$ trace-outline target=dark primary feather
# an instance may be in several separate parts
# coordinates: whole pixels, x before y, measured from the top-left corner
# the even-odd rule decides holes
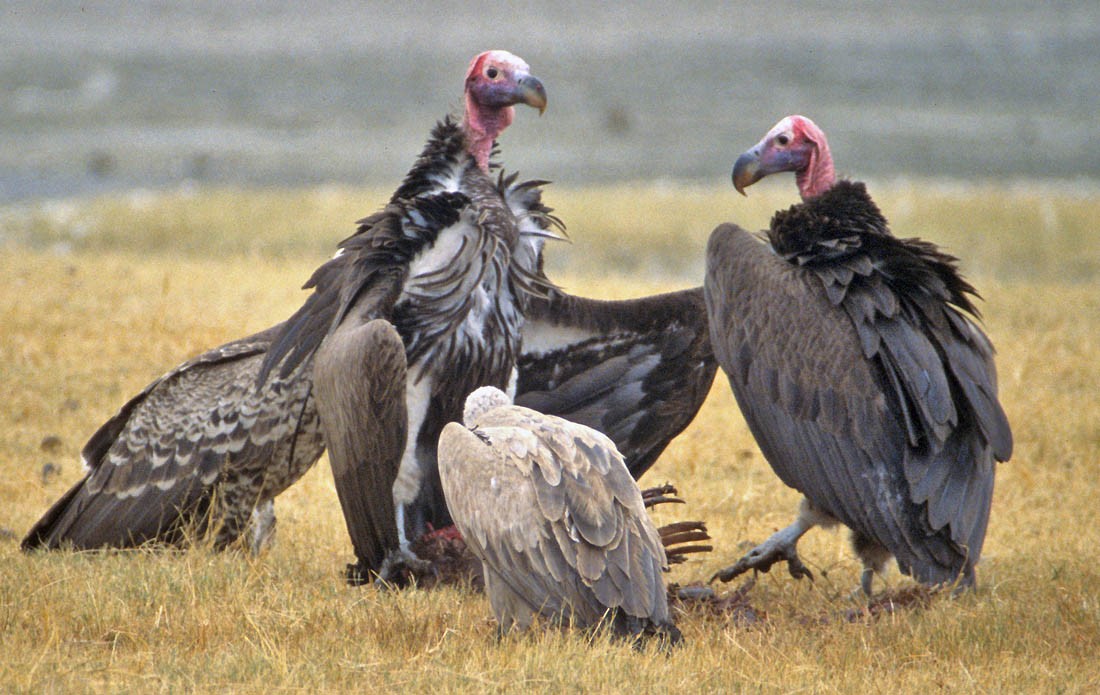
[[[517,404],[584,424],[610,436],[624,456],[631,474],[637,479],[655,462],[671,440],[689,425],[708,394],[717,366],[710,345],[702,287],[632,300],[606,301],[583,298],[556,291],[531,303],[523,331],[525,348],[518,362]]]
[[[708,247],[707,295],[714,347],[748,423],[769,462],[784,481],[804,493],[818,507],[895,554],[902,569],[925,582],[952,581],[959,573],[969,576],[982,548],[992,492],[994,460],[1006,460],[1011,452],[1011,432],[997,396],[992,347],[973,320],[972,289],[958,274],[955,260],[925,242],[896,239],[860,183],[839,182],[831,191],[776,215],[768,235],[775,254],[746,232],[727,224],[715,230]]]
[[[314,371],[314,388],[338,495],[356,556],[370,568],[380,567],[388,550],[398,545],[392,489],[406,440],[408,425],[405,397],[406,373],[405,349],[399,336],[387,321],[375,320],[359,325],[348,325],[337,330],[321,346]]]

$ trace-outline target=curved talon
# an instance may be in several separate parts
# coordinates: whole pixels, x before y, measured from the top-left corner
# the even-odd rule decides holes
[[[717,572],[711,577],[709,583],[713,583],[717,579],[723,582],[727,582],[751,569],[764,573],[768,573],[774,564],[781,561],[787,562],[789,572],[793,578],[798,579],[806,577],[813,581],[814,577],[812,572],[803,564],[794,546],[784,545],[768,547],[768,542],[753,549],[733,565]]]
[[[712,583],[717,580],[727,583],[737,576],[745,571],[745,569],[739,569],[735,566],[731,566],[718,571],[708,580],[708,584]]]
[[[736,562],[736,563],[715,573],[711,578],[708,583],[712,583],[717,579],[725,583],[744,573],[750,569],[756,569],[766,573],[770,568],[770,562],[762,568],[755,567],[750,560],[751,553]]]
[[[792,550],[791,554],[785,558],[788,564],[788,570],[792,577],[796,579],[802,579],[804,576],[814,582],[814,575],[802,562],[797,554]]]
[[[684,500],[678,497],[678,491],[672,484],[666,483],[662,485],[641,490],[644,506],[648,509],[663,503],[685,504]]]

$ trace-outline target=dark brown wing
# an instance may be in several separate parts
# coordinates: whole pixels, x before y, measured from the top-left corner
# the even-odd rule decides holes
[[[379,569],[387,553],[399,547],[392,492],[407,437],[407,420],[405,399],[406,367],[405,349],[400,337],[389,322],[377,319],[364,323],[345,323],[325,339],[317,352],[314,369],[314,390],[337,490],[346,523],[359,563],[357,570],[365,577],[368,571]]]
[[[414,256],[435,241],[440,230],[456,222],[460,213],[471,202],[465,194],[447,189],[447,179],[459,176],[464,169],[477,166],[466,152],[465,137],[461,127],[449,117],[436,125],[426,146],[387,206],[380,211],[359,221],[356,233],[342,242],[336,256],[319,267],[304,287],[314,292],[274,337],[260,374],[263,380],[277,368],[283,377],[297,369],[354,307],[364,308],[361,295],[372,292],[380,310],[372,318],[387,318]]]
[[[291,479],[265,481],[280,492],[318,459],[323,449],[309,395],[309,383],[278,380],[268,383],[263,391],[256,391],[256,375],[276,327],[206,352],[159,378],[126,404],[92,436],[82,452],[88,473],[37,522],[23,541],[24,550],[39,547],[55,548],[70,542],[75,548],[128,547],[148,541],[179,542],[183,525],[192,520],[203,522],[212,486],[225,477],[227,470]],[[240,512],[247,517],[255,498]]]
[[[464,325],[472,306],[485,298],[478,288],[488,275],[505,282],[497,256],[503,247],[498,236],[485,231],[492,226],[491,204],[473,204],[478,187],[467,182],[471,195],[444,190],[390,203],[383,211],[363,221],[358,233],[341,244],[341,253],[323,265],[309,282],[314,291],[277,336],[265,362],[266,377],[294,378],[311,370],[326,370],[327,386],[315,394],[328,442],[342,444],[331,453],[334,469],[345,473],[336,480],[357,554],[359,577],[380,570],[378,552],[395,549],[388,536],[394,510],[392,498],[386,501],[390,514],[385,527],[378,527],[381,487],[390,496],[398,468],[391,469],[393,453],[399,467],[408,437],[415,437],[416,460],[409,463],[408,486],[413,500],[396,499],[399,504],[416,507],[406,515],[412,527],[448,519],[435,479],[435,444],[442,424],[440,413],[459,413],[466,393],[484,380],[504,383],[511,372],[511,336],[487,329],[478,336],[486,342],[507,339],[505,349],[493,346],[472,355],[467,352]],[[373,373],[377,335],[363,328],[378,319],[387,323],[403,348],[401,374]],[[408,433],[405,380],[406,364],[420,367],[417,377],[419,416],[418,429]],[[470,160],[475,175],[484,180],[481,187],[495,195],[495,189]],[[392,399],[392,403],[374,402],[374,390]],[[428,440],[429,454],[422,456],[419,448]],[[375,426],[376,416],[389,424]],[[388,385],[379,380],[393,377]]]
[[[856,330],[845,309],[832,300],[819,274],[783,260],[755,237],[729,224],[714,231],[708,246],[706,292],[714,349],[759,446],[781,479],[861,535],[879,542],[896,556],[902,570],[926,582],[951,581],[972,566],[980,552],[992,494],[993,456],[989,442],[978,435],[975,423],[957,419],[952,426],[949,411],[957,412],[956,403],[944,403],[945,368],[929,338],[902,313],[880,326],[881,340],[924,375],[893,375],[879,360],[866,356],[866,337]],[[898,379],[922,384],[928,422],[948,423],[940,447],[916,447],[911,445],[911,417],[905,416]],[[941,488],[930,497],[955,500],[946,520],[933,510],[937,503],[921,498],[910,486],[911,471],[934,471]],[[892,298],[882,295],[873,299],[884,307]]]
[[[709,392],[717,366],[710,345],[702,287],[630,300],[606,301],[577,297],[553,290],[549,299],[533,299],[523,331],[523,353],[519,359],[516,403],[549,414],[561,416],[603,432],[615,442],[635,480],[642,476],[669,444],[691,422]]]

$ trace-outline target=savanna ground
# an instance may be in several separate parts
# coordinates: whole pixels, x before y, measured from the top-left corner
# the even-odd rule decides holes
[[[358,218],[377,208],[383,193],[350,189],[133,195],[0,209],[0,375],[0,692],[157,691],[544,691],[1079,692],[1100,690],[1100,572],[1093,558],[1100,536],[1100,243],[1100,191],[1090,186],[947,187],[899,182],[871,187],[898,235],[930,238],[963,258],[964,271],[983,293],[985,325],[998,348],[1001,395],[1017,438],[1013,461],[1001,465],[978,591],[954,600],[943,597],[870,615],[854,592],[860,572],[843,533],[815,530],[799,546],[817,581],[794,582],[782,568],[760,577],[746,597],[758,614],[755,620],[688,607],[677,615],[688,645],[667,657],[580,634],[541,633],[498,640],[486,599],[464,588],[385,592],[343,585],[342,571],[351,554],[326,462],[278,500],[279,528],[276,546],[259,557],[209,551],[22,554],[17,542],[37,517],[80,476],[79,449],[95,428],[146,383],[187,356],[283,319],[305,298],[297,288]],[[729,191],[646,186],[551,191],[550,197],[570,227],[573,244],[548,249],[555,279],[575,293],[627,297],[699,283],[706,235],[725,219],[759,229],[774,208],[792,203],[793,185],[755,187],[746,201]],[[695,422],[669,449],[643,482],[677,484],[688,505],[656,512],[658,523],[684,518],[706,518],[716,552],[672,569],[670,582],[701,581],[792,519],[799,497],[775,478],[753,443],[721,376]],[[893,568],[886,579],[892,592],[913,585]]]

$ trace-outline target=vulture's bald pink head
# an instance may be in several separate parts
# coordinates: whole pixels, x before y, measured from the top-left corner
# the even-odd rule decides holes
[[[828,144],[824,133],[811,119],[798,115],[792,115],[783,119],[772,128],[758,144],[738,157],[733,170],[733,183],[738,192],[744,194],[744,189],[763,178],[774,173],[793,171],[803,200],[808,200],[829,190],[837,181]]]
[[[480,54],[471,61],[465,80],[465,111],[463,125],[467,136],[469,151],[482,169],[487,171],[493,141],[511,124],[514,116],[514,105],[522,103],[538,109],[541,114],[545,109],[547,102],[545,89],[539,80],[530,74],[528,64],[510,52],[499,50],[492,50]]]

